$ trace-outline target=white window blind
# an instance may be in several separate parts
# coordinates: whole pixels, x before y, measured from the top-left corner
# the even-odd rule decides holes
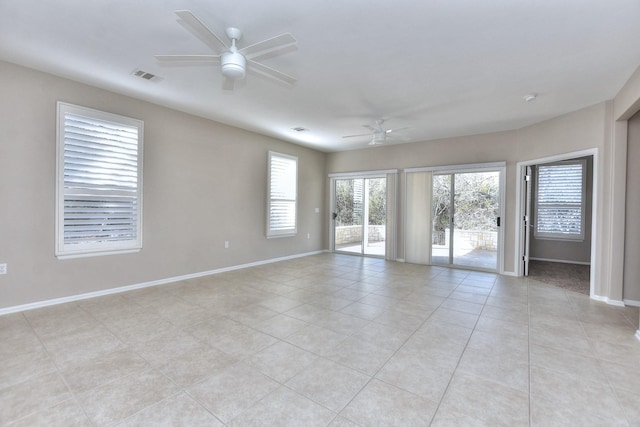
[[[60,257],[83,256],[137,250],[142,246],[141,224],[142,192],[142,148],[143,126],[142,121],[58,102],[58,157],[56,255]]]
[[[539,238],[577,240],[584,240],[585,171],[586,161],[580,160],[537,166],[536,215],[536,225],[534,235]]]
[[[297,231],[297,157],[278,153],[270,151],[268,167],[269,172],[268,183],[267,230],[267,237],[282,237],[295,235]]]

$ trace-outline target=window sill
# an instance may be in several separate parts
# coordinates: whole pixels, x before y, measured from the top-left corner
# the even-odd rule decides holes
[[[135,249],[111,250],[88,252],[66,253],[57,253],[56,256],[60,260],[93,257],[100,256],[117,255],[135,253],[140,252],[142,248],[137,248]]]

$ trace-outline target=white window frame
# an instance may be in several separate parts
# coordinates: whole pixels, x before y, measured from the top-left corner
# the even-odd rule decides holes
[[[575,159],[538,165],[535,172],[536,185],[535,190],[535,213],[534,236],[536,239],[547,240],[574,241],[584,241],[585,237],[585,224],[586,186],[587,164],[586,159]],[[538,228],[540,222],[538,213],[540,206],[539,194],[540,184],[539,180],[540,176],[540,168],[552,166],[560,166],[562,165],[581,165],[582,171],[580,214],[580,233],[560,233],[539,231]],[[557,207],[567,206],[568,207],[574,207],[574,204],[558,204]]]
[[[143,122],[139,120],[62,102],[57,102],[56,165],[56,200],[55,255],[61,259],[138,252],[142,247],[142,232],[143,228],[142,201],[143,189],[142,185],[143,143]],[[135,184],[124,191],[102,183],[96,183],[94,178],[90,186],[89,179],[83,181],[75,188],[65,184],[65,147],[70,146],[66,139],[72,135],[66,128],[67,117],[72,122],[72,116],[78,117],[120,127],[135,128],[137,135],[137,143]],[[85,197],[92,198],[100,203],[106,203],[108,199],[113,200],[123,196],[126,192],[126,198],[135,200],[134,213],[127,218],[133,223],[134,232],[129,238],[109,239],[81,238],[73,242],[69,239],[65,239],[65,220],[70,218],[71,214],[65,211],[65,199],[71,197]]]
[[[298,177],[298,157],[269,150],[268,155],[267,202],[266,217],[266,238],[290,237],[297,235],[297,199]],[[273,162],[278,160],[282,161],[291,162],[295,165],[293,189],[289,188],[288,194],[283,197],[275,193],[272,187],[272,179],[278,179],[274,173]],[[293,224],[285,227],[273,227],[273,221],[274,217],[271,213],[276,203],[293,203]],[[280,179],[288,179],[285,176]],[[287,177],[291,180],[291,176]]]

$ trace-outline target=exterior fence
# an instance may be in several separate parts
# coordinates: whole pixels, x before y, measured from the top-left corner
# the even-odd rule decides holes
[[[454,230],[454,247],[458,249],[467,250],[479,249],[493,251],[497,251],[498,245],[498,235],[497,231],[467,230]],[[450,230],[447,228],[444,232],[444,239],[445,241],[443,247],[448,248],[450,241]]]
[[[468,230],[454,230],[454,239],[455,247],[459,249],[466,249],[470,250],[477,249],[496,251],[498,246],[498,233],[494,231]],[[338,226],[335,230],[335,245],[341,245],[362,242],[362,225],[356,225],[354,226]],[[380,242],[385,240],[386,228],[384,225],[373,225],[367,227],[368,231],[368,242]],[[449,247],[450,239],[450,230],[446,229],[444,233],[444,243],[443,247]]]
[[[339,245],[363,242],[362,241],[362,225],[356,225],[354,226],[339,226],[335,228],[335,244]],[[371,225],[367,227],[368,231],[368,242],[378,242],[385,241],[386,229],[386,225]]]

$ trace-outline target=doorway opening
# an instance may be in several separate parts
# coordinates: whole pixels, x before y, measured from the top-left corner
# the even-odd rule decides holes
[[[506,162],[488,163],[468,164],[405,169],[404,232],[404,253],[406,262],[427,265],[436,265],[504,274],[503,250],[504,244],[505,185]]]
[[[386,176],[335,178],[332,185],[333,201],[333,246],[332,250],[336,252],[385,258],[386,253],[387,217],[387,180]]]
[[[526,162],[519,163],[517,169],[520,183],[518,187],[519,195],[517,218],[521,218],[521,223],[516,234],[517,272],[519,276],[526,276],[544,283],[592,296],[594,295],[596,222],[595,215],[597,149],[593,149]]]
[[[498,271],[499,237],[501,219],[500,170],[484,170],[482,171],[441,171],[434,173],[432,183],[432,231],[431,264],[494,271]]]

